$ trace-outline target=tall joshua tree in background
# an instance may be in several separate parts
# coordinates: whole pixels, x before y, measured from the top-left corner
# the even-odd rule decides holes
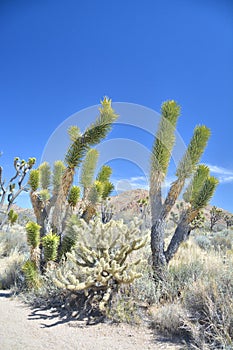
[[[93,146],[99,143],[107,134],[111,129],[112,124],[118,117],[113,110],[111,106],[111,100],[105,97],[101,103],[99,110],[99,115],[95,122],[88,127],[82,134],[76,125],[70,128],[69,132],[71,143],[65,156],[65,165],[60,161],[55,162],[52,174],[52,183],[53,187],[51,191],[51,173],[49,165],[46,163],[42,164],[38,169],[32,171],[30,175],[30,183],[31,189],[30,196],[34,211],[36,216],[37,222],[41,227],[41,236],[46,235],[51,228],[58,233],[62,233],[67,216],[67,208],[74,207],[78,200],[79,195],[79,191],[77,187],[73,186],[73,182],[76,169],[80,166],[86,155],[85,163],[90,171],[87,177],[87,170],[83,171],[86,175],[81,177],[81,182],[84,192],[84,198],[88,193],[88,187],[92,180],[98,155],[97,151],[89,149]]]
[[[162,185],[166,177],[171,156],[175,141],[175,133],[177,121],[180,113],[180,108],[175,101],[167,101],[162,106],[161,119],[157,133],[154,142],[152,152],[150,172],[150,190],[149,192],[152,218],[151,237],[152,265],[153,264],[154,275],[157,280],[164,280],[166,273],[166,266],[178,249],[180,245],[188,236],[192,228],[192,223],[199,213],[202,208],[205,207],[212,196],[218,183],[217,179],[209,175],[209,170],[207,166],[198,164],[206,146],[210,135],[210,130],[205,126],[197,126],[194,130],[193,136],[176,170],[176,179],[172,184],[166,198],[162,200]],[[184,188],[185,184],[188,179],[191,181],[183,196],[186,203],[186,208],[183,212],[181,217],[175,228],[172,238],[166,250],[164,246],[164,238],[166,221],[173,207]]]

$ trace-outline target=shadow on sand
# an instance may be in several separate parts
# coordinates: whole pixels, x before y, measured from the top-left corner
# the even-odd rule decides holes
[[[43,305],[31,307],[31,313],[28,317],[29,320],[38,320],[55,321],[49,324],[45,323],[41,323],[42,327],[46,328],[50,328],[61,324],[74,322],[75,321],[82,321],[86,325],[94,325],[105,321],[105,316],[100,312],[98,308],[93,305],[92,300],[86,297],[82,294],[74,294],[70,293],[63,298],[59,298],[59,300],[51,300],[49,304],[44,306]]]

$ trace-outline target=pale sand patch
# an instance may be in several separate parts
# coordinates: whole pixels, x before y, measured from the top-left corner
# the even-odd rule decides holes
[[[154,337],[150,330],[145,327],[134,327],[127,325],[120,325],[100,324],[89,326],[77,321],[73,322],[62,323],[60,319],[54,317],[51,311],[38,310],[33,311],[22,303],[16,298],[11,298],[9,292],[4,291],[0,291],[0,350],[94,350],[145,350],[149,349],[168,350],[179,350],[180,346],[155,341]]]

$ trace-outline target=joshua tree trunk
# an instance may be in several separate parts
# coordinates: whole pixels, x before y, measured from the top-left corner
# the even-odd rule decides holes
[[[165,280],[167,262],[166,259],[164,249],[164,234],[165,228],[164,226],[165,222],[161,220],[156,220],[151,229],[151,243],[152,261],[152,265],[154,273],[154,278],[156,282]]]
[[[166,251],[165,254],[166,259],[167,263],[173,258],[179,247],[181,243],[187,239],[191,231],[191,227],[185,220],[179,224],[176,229],[174,234]]]

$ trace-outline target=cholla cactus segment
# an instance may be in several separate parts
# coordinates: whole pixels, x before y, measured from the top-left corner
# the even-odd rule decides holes
[[[132,252],[139,249],[147,243],[148,234],[142,236],[141,232],[139,229],[141,223],[136,217],[129,226],[120,221],[116,221],[112,220],[105,225],[98,219],[87,224],[84,220],[80,220],[80,225],[75,225],[72,229],[77,231],[78,241],[71,253],[66,253],[67,260],[64,266],[56,272],[56,277],[54,281],[58,287],[78,291],[90,289],[107,291],[109,289],[114,290],[118,284],[131,283],[135,279],[141,276],[136,270],[136,266],[140,263],[141,259],[134,260],[133,258],[128,261],[127,258]]]

